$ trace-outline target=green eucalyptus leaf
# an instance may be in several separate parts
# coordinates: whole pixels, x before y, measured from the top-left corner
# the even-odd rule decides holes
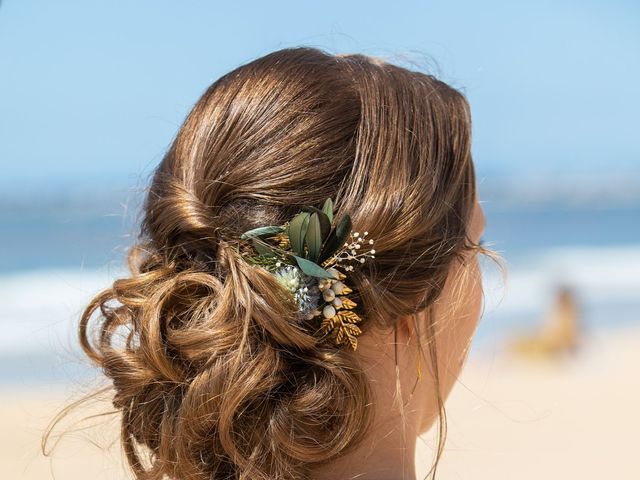
[[[332,231],[324,245],[318,259],[318,263],[322,263],[333,255],[337,251],[340,249],[347,239],[352,229],[352,223],[349,215],[347,214],[340,219],[334,231]]]
[[[317,207],[305,205],[306,206],[302,206],[302,209],[311,213],[324,213],[322,210],[317,208]]]
[[[323,240],[327,238],[331,230],[331,226],[332,220],[324,211],[315,207],[309,206],[305,206],[302,208],[308,210],[312,214],[314,213],[318,215],[320,222],[321,226],[322,238]]]
[[[320,223],[321,239],[324,242],[328,237],[331,231],[331,222],[328,216],[324,212],[318,213],[318,218]]]
[[[328,218],[330,223],[333,222],[333,203],[331,199],[332,198],[327,198],[324,203],[322,210],[326,215]]]
[[[312,214],[314,213],[318,215],[320,222],[321,226],[322,238],[323,240],[327,238],[330,232],[331,228],[331,224],[332,220],[329,217],[324,211],[312,206],[305,206],[302,208],[308,210]]]
[[[335,229],[330,234],[322,248],[319,256],[317,261],[320,265],[325,261],[337,250],[335,234]]]
[[[322,243],[322,233],[321,222],[317,213],[313,213],[310,217],[307,231],[305,237],[305,243],[307,247],[307,258],[314,262],[318,259]]]
[[[344,243],[348,237],[352,229],[352,224],[350,216],[347,213],[338,223],[336,227],[336,235],[339,240],[340,238],[340,243]]]
[[[262,227],[255,228],[245,232],[239,237],[242,239],[247,239],[253,237],[257,237],[269,234],[274,234],[279,233],[283,231],[283,226],[264,226]]]
[[[290,246],[294,253],[300,256],[304,256],[304,241],[308,226],[310,214],[307,212],[302,212],[295,216],[291,222],[289,223],[288,232]]]
[[[319,278],[329,278],[333,279],[335,277],[330,273],[317,264],[311,261],[298,256],[293,256],[302,271],[307,275]]]
[[[261,255],[270,256],[274,256],[276,255],[273,249],[269,247],[267,243],[256,238],[251,238],[253,246],[260,256]]]

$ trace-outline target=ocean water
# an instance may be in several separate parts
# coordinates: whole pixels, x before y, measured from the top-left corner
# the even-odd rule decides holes
[[[80,351],[76,338],[76,326],[83,309],[92,296],[125,272],[124,253],[135,237],[137,205],[119,192],[97,195],[85,194],[62,199],[52,198],[37,201],[4,199],[0,204],[0,332],[0,385],[43,381],[66,382],[92,373]],[[505,259],[508,270],[507,284],[503,283],[499,270],[490,261],[482,260],[485,298],[484,312],[477,334],[480,339],[499,338],[535,328],[550,306],[556,287],[568,286],[575,292],[585,329],[596,329],[640,321],[640,205],[571,205],[559,202],[530,204],[486,201],[483,205],[488,222],[484,240]]]

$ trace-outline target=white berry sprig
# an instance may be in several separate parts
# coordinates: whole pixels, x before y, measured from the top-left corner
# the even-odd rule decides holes
[[[375,258],[376,251],[372,248],[375,240],[364,238],[368,235],[368,231],[365,231],[361,236],[358,231],[350,233],[349,241],[345,243],[335,257],[335,264],[343,266],[344,270],[349,271],[353,271],[354,267],[352,264],[345,265],[345,262],[355,262],[364,263],[366,258]]]

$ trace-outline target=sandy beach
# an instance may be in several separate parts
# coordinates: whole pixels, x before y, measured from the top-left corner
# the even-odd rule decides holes
[[[447,445],[437,475],[443,479],[516,479],[520,480],[559,479],[640,479],[640,460],[637,455],[638,435],[640,428],[640,378],[638,370],[640,365],[640,327],[635,325],[585,335],[583,347],[573,356],[555,360],[517,357],[508,353],[502,345],[487,346],[467,364],[447,403],[449,432]],[[432,451],[428,437],[418,453],[425,461],[418,461],[420,472],[425,471]]]
[[[574,356],[553,360],[525,358],[508,353],[503,342],[484,346],[473,353],[447,404],[449,432],[446,450],[441,462],[437,478],[478,480],[515,479],[640,479],[640,460],[637,456],[637,433],[640,429],[640,378],[637,373],[640,362],[640,326],[626,326],[590,334],[585,337],[583,347]],[[0,393],[0,459],[6,479],[127,479],[119,451],[116,416],[102,417],[81,424],[65,435],[57,446],[54,456],[47,458],[40,454],[40,434],[52,415],[81,391],[78,385],[63,388],[43,385],[26,388],[3,387]],[[425,476],[432,454],[433,440],[428,434],[418,449],[418,473]],[[73,418],[108,409],[108,403],[98,403],[77,413]]]

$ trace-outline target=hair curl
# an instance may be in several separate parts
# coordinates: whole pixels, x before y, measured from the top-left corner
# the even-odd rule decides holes
[[[139,237],[127,256],[131,277],[118,279],[89,302],[80,319],[79,336],[84,353],[113,381],[113,406],[122,413],[121,434],[127,459],[137,479],[307,479],[310,468],[347,453],[365,436],[372,421],[371,389],[354,353],[318,344],[313,334],[296,323],[294,310],[271,275],[242,261],[232,245],[242,232],[259,225],[281,224],[305,205],[319,204],[330,196],[340,212],[349,212],[355,226],[376,239],[376,258],[349,275],[351,284],[364,309],[363,329],[393,326],[396,318],[428,308],[442,291],[450,264],[472,245],[466,231],[475,201],[475,175],[470,151],[471,123],[468,103],[462,94],[436,78],[363,55],[332,55],[314,48],[299,47],[276,51],[239,67],[214,82],[195,105],[154,174],[145,200]]]

